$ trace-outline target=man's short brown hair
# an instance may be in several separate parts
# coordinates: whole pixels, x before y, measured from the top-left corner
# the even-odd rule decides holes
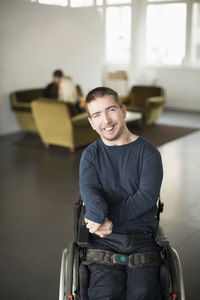
[[[121,103],[118,95],[117,92],[110,88],[106,87],[97,87],[89,92],[86,97],[86,107],[87,109],[87,104],[96,99],[97,98],[103,97],[107,95],[112,95],[114,98],[117,104],[121,107],[122,105]]]

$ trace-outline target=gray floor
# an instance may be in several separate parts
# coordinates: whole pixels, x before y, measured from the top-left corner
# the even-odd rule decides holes
[[[170,240],[172,245],[178,252],[181,258],[184,275],[186,292],[187,296],[186,299],[199,299],[197,292],[198,290],[200,267],[199,259],[200,245],[200,204],[199,200],[200,190],[199,178],[200,162],[200,130],[198,132],[169,143],[160,147],[160,150],[162,155],[164,168],[164,179],[162,187],[161,196],[162,200],[165,204],[165,210],[161,222]]]
[[[0,169],[2,175],[0,185],[1,198],[0,203],[0,267],[1,271],[0,292],[0,299],[13,300],[42,300],[46,299],[51,300],[58,299],[59,274],[62,249],[66,247],[73,236],[73,202],[77,200],[79,194],[78,179],[78,169],[81,153],[80,149],[73,155],[63,151],[56,153],[41,149],[28,149],[16,146],[15,142],[20,138],[20,133],[7,136],[0,137]],[[200,204],[199,200],[200,188],[199,180],[200,160],[199,150],[200,146],[200,131],[199,131],[159,147],[162,155],[164,167],[164,179],[161,194],[162,200],[165,204],[165,210],[161,218],[161,222],[171,242],[172,246],[178,250],[182,263],[184,275],[187,300],[198,300],[199,286],[200,262],[197,255],[200,251]],[[166,111],[158,122],[200,128],[200,114],[173,113]]]
[[[189,135],[166,144],[159,148],[162,156],[164,169],[164,178],[162,186],[161,195],[162,200],[165,204],[165,210],[162,216],[161,225],[163,225],[172,245],[178,252],[181,259],[185,283],[186,296],[186,300],[195,300],[199,299],[198,291],[200,268],[199,256],[200,248],[200,204],[199,200],[200,190],[199,178],[200,172],[200,131]],[[200,128],[200,113],[193,113],[165,111],[159,121],[162,124],[169,124],[188,127]]]

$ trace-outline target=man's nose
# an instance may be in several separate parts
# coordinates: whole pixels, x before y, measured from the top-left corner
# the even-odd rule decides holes
[[[106,124],[110,122],[110,120],[109,116],[107,112],[106,111],[103,115],[103,122]]]

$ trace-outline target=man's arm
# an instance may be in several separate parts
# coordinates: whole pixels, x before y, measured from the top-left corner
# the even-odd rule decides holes
[[[151,210],[155,206],[157,201],[160,194],[160,189],[162,181],[163,175],[163,171],[161,157],[158,151],[154,154],[143,162],[142,170],[140,178],[140,182],[138,190],[134,195],[130,195],[119,204],[113,212],[113,217],[117,216],[121,216],[121,220],[118,219],[118,222],[124,221],[127,222],[131,221],[140,216],[146,213]]]
[[[105,220],[108,215],[109,210],[108,205],[105,199],[104,200],[103,188],[101,184],[95,164],[94,160],[92,156],[89,151],[85,151],[82,156],[80,163],[80,188],[81,196],[86,208],[86,212],[85,217],[89,220],[99,224],[103,224]]]

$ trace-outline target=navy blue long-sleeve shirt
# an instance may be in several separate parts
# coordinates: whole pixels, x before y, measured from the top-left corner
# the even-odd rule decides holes
[[[134,142],[119,146],[106,146],[101,139],[99,139],[87,147],[82,154],[80,165],[80,186],[81,196],[86,207],[86,218],[97,223],[102,224],[107,216],[113,223],[113,231],[124,232],[138,230],[145,230],[150,231],[157,226],[157,208],[156,203],[159,196],[163,173],[161,157],[159,151],[148,141],[139,136]]]

